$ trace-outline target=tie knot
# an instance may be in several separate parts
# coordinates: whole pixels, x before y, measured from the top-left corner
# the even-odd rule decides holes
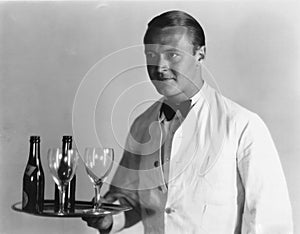
[[[182,103],[176,105],[166,102],[166,101],[162,104],[160,113],[164,113],[165,116],[168,121],[172,120],[177,110],[179,110],[181,114],[184,118],[186,117],[191,107],[191,100],[187,100],[183,102],[180,102]]]

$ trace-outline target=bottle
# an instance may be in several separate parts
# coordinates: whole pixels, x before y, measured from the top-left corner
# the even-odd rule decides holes
[[[30,136],[30,146],[29,157],[23,178],[23,185],[22,206],[22,210],[33,213],[39,213],[43,212],[44,200],[44,189],[45,179],[40,157],[40,136]]]
[[[67,186],[66,185],[65,198],[65,205],[64,209],[68,212],[72,212],[72,214],[75,210],[75,199],[76,179],[76,175],[74,175],[74,176]],[[66,155],[68,150],[71,149],[72,149],[72,136],[63,136],[62,141],[62,152],[65,156]],[[55,183],[55,191],[54,208],[55,212],[58,212],[59,206],[59,192],[58,187]]]

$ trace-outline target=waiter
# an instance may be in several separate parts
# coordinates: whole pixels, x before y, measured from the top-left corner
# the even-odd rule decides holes
[[[278,154],[268,129],[260,117],[223,96],[207,84],[202,78],[202,63],[206,53],[204,32],[200,24],[190,15],[181,11],[170,11],[157,16],[150,21],[144,37],[145,52],[148,74],[154,86],[163,97],[151,106],[134,121],[128,136],[123,156],[105,199],[109,202],[117,202],[131,206],[133,210],[113,216],[109,215],[102,218],[84,218],[88,225],[97,229],[102,233],[114,233],[142,221],[145,233],[166,234],[186,233],[213,234],[292,234],[293,230],[291,207],[286,183]]]

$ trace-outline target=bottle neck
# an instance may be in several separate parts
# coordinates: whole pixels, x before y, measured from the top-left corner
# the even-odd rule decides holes
[[[66,155],[68,150],[72,149],[72,141],[63,141],[62,147],[63,153],[63,155]]]
[[[39,165],[40,163],[40,143],[38,142],[32,142],[30,143],[29,160],[30,164],[35,165]]]

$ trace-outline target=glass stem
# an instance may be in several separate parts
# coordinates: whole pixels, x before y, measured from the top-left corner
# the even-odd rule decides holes
[[[101,204],[101,200],[100,191],[103,184],[101,181],[100,183],[94,184],[95,194],[94,209],[96,209],[100,208]]]
[[[65,196],[65,185],[60,185],[59,188],[60,186],[59,201],[59,212],[57,213],[61,214],[64,214]]]

